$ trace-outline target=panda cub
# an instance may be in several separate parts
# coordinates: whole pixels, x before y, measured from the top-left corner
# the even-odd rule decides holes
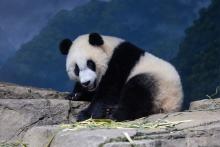
[[[174,67],[169,63],[153,55],[122,39],[115,37],[101,35],[97,33],[92,33],[90,34],[82,35],[78,37],[73,41],[69,39],[64,39],[60,44],[60,50],[62,54],[67,55],[66,62],[66,70],[68,75],[71,80],[74,80],[89,92],[93,92],[90,96],[91,102],[89,106],[78,115],[78,122],[90,118],[110,118],[117,121],[132,120],[155,113],[180,111],[183,99],[183,95],[181,81],[179,75]],[[105,112],[112,110],[110,114]]]

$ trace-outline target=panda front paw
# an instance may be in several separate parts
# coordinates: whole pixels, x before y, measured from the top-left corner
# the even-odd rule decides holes
[[[106,110],[103,103],[96,103],[93,108],[92,112],[91,117],[95,119],[101,119],[106,118],[105,115],[106,117],[105,112]]]
[[[86,120],[90,118],[91,118],[91,112],[87,109],[82,111],[78,114],[76,121],[77,119],[78,122]]]
[[[110,119],[114,120],[115,121],[123,121],[130,120],[134,120],[134,115],[133,117],[132,111],[131,113],[127,107],[127,109],[122,107],[120,107],[116,108],[116,109],[112,114],[110,117]]]
[[[98,119],[103,118],[109,119],[115,111],[117,107],[116,105],[107,104],[103,103],[98,103],[95,108],[92,112],[92,118]]]
[[[105,112],[106,118],[111,119],[113,115],[118,107],[117,105],[107,105],[106,108]]]

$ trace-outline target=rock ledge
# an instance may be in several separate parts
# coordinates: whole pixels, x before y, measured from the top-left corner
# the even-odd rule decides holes
[[[211,147],[215,146],[220,147],[220,99],[210,99],[192,102],[188,112],[179,112],[167,114],[159,114],[153,115],[138,121],[142,121],[153,122],[158,120],[179,121],[186,121],[170,128],[140,129],[84,129],[80,130],[62,129],[61,124],[71,123],[75,121],[75,116],[88,105],[88,103],[82,102],[73,102],[63,99],[68,94],[51,90],[41,89],[30,87],[25,87],[7,83],[0,83],[0,146],[23,146],[17,142],[21,142],[29,147],[68,147],[72,146],[77,147],[128,147],[132,146],[145,147],[155,147],[159,146],[166,147],[186,147],[197,147],[202,146]],[[124,134],[125,132],[133,139],[133,144],[129,143]],[[12,143],[18,143],[16,145]]]

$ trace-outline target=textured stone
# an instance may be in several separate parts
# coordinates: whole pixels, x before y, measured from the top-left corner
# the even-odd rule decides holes
[[[164,147],[186,147],[184,146],[193,147],[205,146],[208,147],[220,147],[220,106],[220,99],[210,99],[192,102],[190,108],[190,112],[180,112],[165,114],[160,114],[152,115],[146,118],[135,120],[142,122],[168,121],[173,122],[184,121],[170,128],[140,129],[86,129],[80,130],[62,129],[60,124],[74,122],[77,114],[88,105],[88,103],[82,102],[76,102],[65,100],[63,99],[68,93],[62,93],[51,90],[41,89],[29,87],[25,87],[6,83],[0,83],[0,147],[2,142],[16,142],[22,139],[24,144],[27,144],[28,147],[44,147],[48,145],[51,147],[67,147],[71,146],[76,147],[94,147],[98,146],[103,147],[130,147],[131,145],[127,140],[123,133],[123,132],[127,132],[134,142],[134,145],[140,147],[155,147],[159,146]]]
[[[70,146],[83,147],[96,147],[112,138],[120,137],[124,137],[123,132],[127,132],[128,134],[132,136],[133,135],[137,132],[136,131],[132,129],[124,129],[120,130],[114,129],[100,129],[94,130],[84,129],[86,130],[75,131],[69,130],[65,130],[58,133],[52,142],[50,147],[66,147]]]
[[[220,133],[220,111],[211,111],[213,112],[205,111],[200,111],[196,112],[180,112],[168,114],[161,114],[153,115],[145,119],[137,120],[140,121],[149,121],[147,122],[158,120],[177,121],[181,121],[188,120],[188,122],[184,122],[179,124],[174,127],[166,129],[99,129],[89,130],[91,129],[78,130],[64,129],[53,135],[55,136],[51,142],[50,147],[67,147],[71,146],[84,147],[99,147],[130,147],[131,145],[126,139],[123,132],[127,132],[131,137],[134,141],[134,144],[139,147],[159,147],[157,146],[166,147],[186,147],[184,146],[193,147],[206,146],[211,147],[220,145],[220,139],[219,141]],[[29,137],[28,140],[35,140],[35,142],[42,140],[42,137],[34,137],[36,138]],[[32,134],[36,134],[39,132],[36,127],[36,131],[32,131]],[[49,142],[46,137],[44,142]],[[48,128],[44,127],[46,133]],[[34,142],[30,147],[34,146]],[[42,126],[37,128],[42,129]],[[35,136],[41,136],[40,134]]]
[[[173,147],[218,147],[220,146],[220,142],[219,137],[220,137],[220,133],[218,133],[213,136],[209,136],[205,137],[201,136],[195,137],[190,137],[175,139],[154,139],[138,141],[134,141],[134,144],[132,144],[136,147]],[[103,146],[105,147],[131,147],[131,145],[130,143],[120,142],[108,143]]]
[[[18,85],[7,83],[0,83],[0,99],[65,99],[63,98],[69,94],[65,92],[65,93],[58,92],[53,90],[43,89],[31,87],[20,86]]]
[[[60,93],[55,91],[43,89],[39,89],[30,87],[25,87],[12,84],[4,83],[0,83],[0,142],[16,141],[21,138],[26,131],[34,126],[48,125],[52,125],[64,123],[69,123],[74,122],[77,114],[88,105],[88,103],[82,102],[71,102],[67,100],[63,100],[67,93]]]
[[[86,104],[82,102],[70,102],[66,100],[46,99],[0,99],[0,135],[0,142],[4,141],[15,140],[21,137],[25,131],[30,128],[37,125],[52,125],[57,124],[74,122],[75,120],[75,116],[77,115],[79,111],[85,108]]]
[[[0,99],[0,119],[1,117],[0,124],[0,140],[3,141],[7,141],[11,139],[16,139],[21,135],[29,128],[35,125],[46,125],[53,124],[68,123],[70,106],[69,108],[69,102],[65,100],[58,100],[34,99],[30,99],[26,100],[22,99]]]
[[[180,124],[175,126],[176,129],[181,129],[190,128],[196,126],[204,125],[208,124],[212,124],[214,122],[219,122],[220,120],[220,109],[216,110],[210,111],[202,111],[184,112],[180,112],[165,114],[161,114],[153,115],[145,119],[145,121],[149,121],[149,122],[157,120],[167,120],[175,122],[176,121],[190,121],[187,123],[180,123]]]
[[[60,127],[58,126],[43,126],[39,127],[34,127],[28,130],[28,131],[25,135],[23,139],[23,143],[29,146],[30,147],[46,147],[50,144],[53,139],[54,135],[56,135],[56,134],[60,129]]]
[[[190,107],[189,109],[192,110],[207,110],[220,109],[220,98],[215,98],[217,99],[205,99],[197,101],[191,102]]]
[[[159,147],[157,146],[164,147],[219,147],[220,145],[220,139],[219,141],[220,135],[220,124],[219,122],[219,127],[214,127],[211,129],[206,129],[204,128],[201,130],[197,128],[195,128],[191,130],[185,130],[182,132],[178,131],[173,133],[174,134],[167,133],[162,136],[160,135],[162,134],[153,135],[155,136],[151,135],[145,136],[148,137],[152,139],[144,140],[145,139],[142,140],[134,141],[134,145],[137,147]],[[130,147],[131,145],[130,143],[124,142],[111,142],[113,143],[108,143],[103,146],[105,147]]]

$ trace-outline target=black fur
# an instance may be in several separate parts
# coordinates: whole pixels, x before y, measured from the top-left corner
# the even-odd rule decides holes
[[[67,55],[72,44],[72,41],[69,39],[65,39],[61,41],[59,47],[60,50],[63,55]]]
[[[66,97],[66,99],[76,101],[92,101],[93,97],[94,97],[95,91],[89,91],[85,88],[78,82],[75,84],[75,86],[71,94]]]
[[[104,44],[104,42],[101,36],[97,33],[91,33],[89,36],[89,43],[92,45],[96,46],[100,46]]]
[[[127,42],[123,42],[117,47],[116,48],[113,54],[111,59],[108,64],[108,68],[100,83],[96,92],[93,100],[88,109],[88,110],[92,112],[86,112],[87,114],[89,113],[94,118],[101,118],[106,117],[105,108],[111,107],[115,107],[119,102],[121,96],[120,95],[127,78],[129,76],[130,72],[135,65],[139,60],[142,55],[144,55],[144,50],[140,49],[132,44]]]
[[[111,99],[111,102],[118,102],[118,99],[120,95],[120,93],[125,83],[128,76],[129,76],[130,72],[135,65],[139,60],[142,55],[144,55],[144,51],[138,48],[132,44],[127,42],[123,42],[116,48],[108,64],[108,68],[99,85],[98,90],[96,95],[96,99]]]
[[[76,76],[80,76],[79,75],[80,70],[78,65],[76,64],[75,63],[74,72]]]
[[[112,119],[114,119],[118,121],[128,120],[132,120],[145,116],[147,116],[153,113],[152,111],[153,107],[153,98],[156,97],[158,89],[157,83],[153,76],[152,75],[144,74],[139,74],[130,79],[123,88],[121,93],[119,105],[115,113],[113,114]]]
[[[88,60],[87,61],[87,67],[94,71],[95,73],[96,69],[96,65],[94,61],[90,59]]]

